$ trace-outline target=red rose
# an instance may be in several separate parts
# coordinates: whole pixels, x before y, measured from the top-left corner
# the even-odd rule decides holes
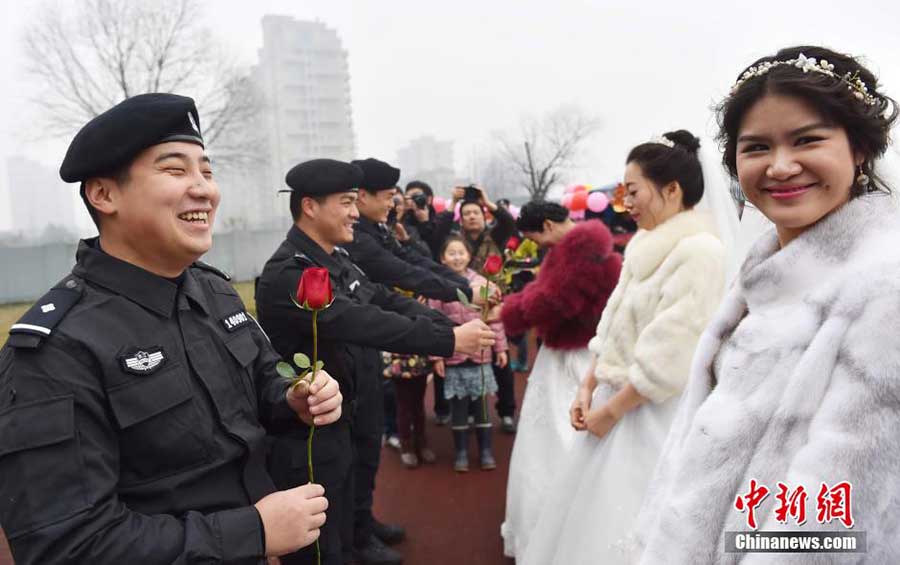
[[[482,269],[483,274],[490,276],[493,276],[499,274],[502,268],[503,264],[502,258],[498,255],[489,255],[486,260]]]
[[[333,299],[333,292],[328,270],[325,268],[308,268],[304,270],[298,285],[296,297],[298,303],[308,310],[321,310],[330,305]]]
[[[521,242],[518,237],[513,236],[509,238],[506,245],[506,249],[512,252],[516,252]]]

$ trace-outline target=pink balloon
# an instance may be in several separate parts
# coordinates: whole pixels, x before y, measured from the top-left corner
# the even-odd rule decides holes
[[[589,194],[587,200],[587,208],[593,212],[598,213],[606,209],[609,203],[609,200],[606,194],[600,191],[596,191]]]
[[[456,203],[454,210],[454,220],[455,222],[459,222],[461,218],[461,211],[462,201],[460,201]]]
[[[564,190],[564,194],[567,194],[574,193],[576,190],[577,185],[568,185]]]
[[[573,198],[573,194],[572,193],[568,193],[563,195],[561,203],[565,208],[570,209],[571,209],[571,206]]]
[[[514,219],[518,219],[521,210],[520,207],[512,204],[510,204],[509,209],[510,214]]]
[[[585,218],[585,211],[586,210],[583,209],[579,210],[573,210],[570,214],[570,215],[572,219],[577,221],[582,220]]]
[[[436,212],[440,213],[446,210],[447,204],[446,200],[442,197],[436,195],[433,199],[432,204]]]

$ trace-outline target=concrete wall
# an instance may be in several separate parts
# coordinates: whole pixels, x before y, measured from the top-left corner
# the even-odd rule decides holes
[[[76,243],[55,243],[36,246],[10,247],[0,247],[0,303],[28,302],[36,299],[70,272],[75,260]],[[214,236],[213,248],[201,259],[230,274],[233,281],[253,280],[259,274],[264,264],[284,238],[286,230],[260,230],[224,233]]]

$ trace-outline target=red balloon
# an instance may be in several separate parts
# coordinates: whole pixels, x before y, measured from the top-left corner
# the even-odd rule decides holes
[[[436,212],[440,213],[446,210],[447,204],[445,198],[436,195],[433,199],[432,204]]]
[[[565,194],[562,198],[561,204],[566,208],[571,209],[571,206],[574,195],[573,193],[567,193],[569,194]]]
[[[585,210],[587,206],[588,192],[584,191],[579,191],[572,195],[571,203],[569,209],[573,211],[581,211]]]

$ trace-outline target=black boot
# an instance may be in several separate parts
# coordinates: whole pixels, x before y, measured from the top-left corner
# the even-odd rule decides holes
[[[479,445],[480,461],[481,470],[492,470],[496,468],[496,463],[492,451],[492,431],[491,427],[477,427],[477,440]]]
[[[454,464],[454,470],[458,472],[466,472],[469,470],[468,457],[468,429],[453,429],[453,436],[456,454]]]
[[[383,523],[375,519],[372,524],[372,531],[374,535],[387,545],[394,545],[400,543],[405,539],[406,533],[404,528],[400,526]]]
[[[368,538],[361,544],[356,545],[353,549],[354,557],[359,564],[364,565],[402,565],[402,556],[394,550],[388,547],[378,538],[374,534],[370,534]]]

